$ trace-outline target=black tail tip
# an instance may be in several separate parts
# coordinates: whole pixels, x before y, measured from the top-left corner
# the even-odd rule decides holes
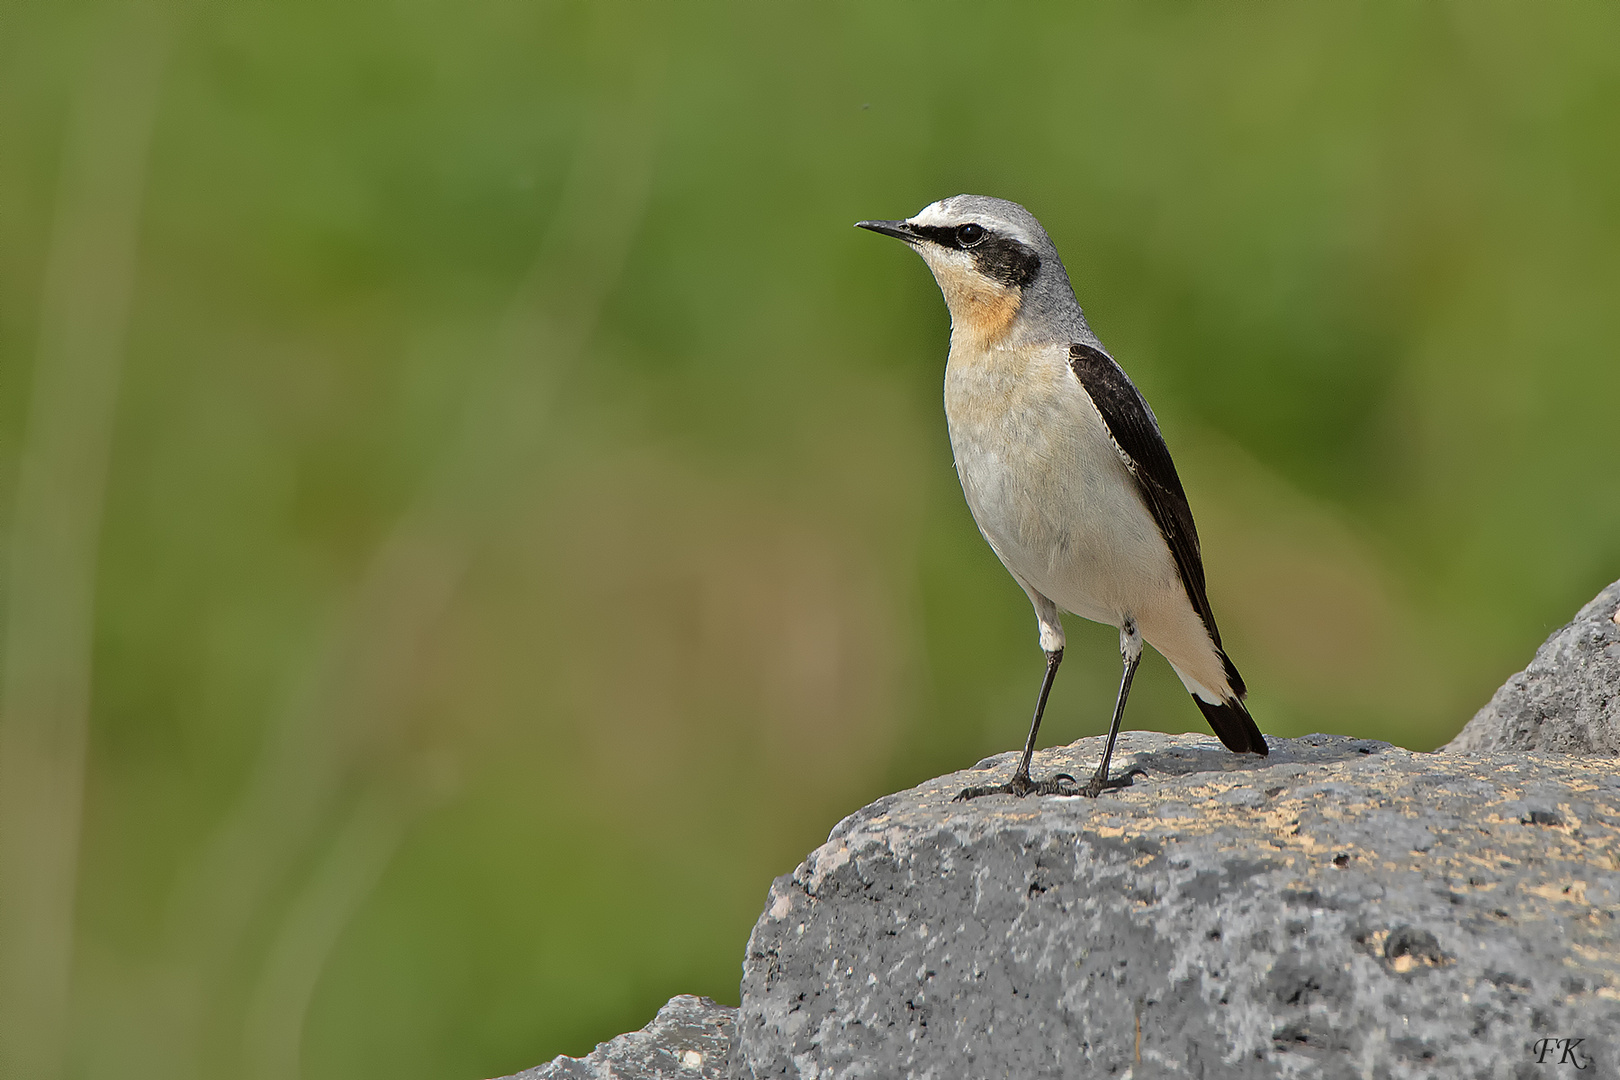
[[[1234,698],[1218,704],[1212,704],[1193,694],[1193,699],[1218,737],[1226,748],[1237,753],[1249,752],[1264,756],[1269,755],[1269,748],[1265,738],[1241,701]]]

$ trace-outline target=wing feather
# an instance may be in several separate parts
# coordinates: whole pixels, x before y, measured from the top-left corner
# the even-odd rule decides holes
[[[1170,550],[1189,600],[1207,629],[1234,697],[1218,703],[1207,702],[1194,693],[1193,698],[1224,745],[1236,752],[1268,753],[1267,742],[1242,702],[1247,690],[1239,673],[1225,653],[1207,595],[1198,537],[1186,495],[1151,408],[1119,365],[1102,350],[1082,343],[1069,347],[1069,365],[1098,410],[1121,457]]]
[[[1069,365],[1100,413],[1121,458],[1135,480],[1140,493],[1171,552],[1189,601],[1201,618],[1217,649],[1221,649],[1220,634],[1207,597],[1199,540],[1188,500],[1151,408],[1123,370],[1109,355],[1095,347],[1079,343],[1069,346]],[[1240,697],[1246,692],[1240,676],[1221,650],[1225,671],[1235,693]]]

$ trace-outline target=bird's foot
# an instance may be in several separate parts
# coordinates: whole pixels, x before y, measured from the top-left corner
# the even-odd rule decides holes
[[[1133,768],[1123,775],[1107,779],[1094,775],[1088,783],[1076,793],[1085,797],[1096,798],[1106,791],[1116,790],[1133,785],[1134,777],[1139,775],[1146,776],[1146,771],[1139,768]]]
[[[965,788],[952,801],[966,801],[988,795],[1006,794],[1021,798],[1031,795],[1052,795],[1073,796],[1085,794],[1073,777],[1066,773],[1059,773],[1046,780],[1037,781],[1024,774],[1016,774],[1006,784]]]

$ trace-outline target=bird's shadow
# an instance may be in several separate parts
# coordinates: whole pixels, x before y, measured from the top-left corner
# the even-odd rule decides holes
[[[1142,770],[1149,776],[1181,776],[1212,772],[1235,772],[1268,769],[1290,764],[1325,764],[1362,758],[1394,749],[1390,743],[1334,735],[1317,734],[1291,739],[1274,739],[1270,741],[1271,753],[1266,757],[1245,753],[1234,753],[1220,746],[1178,747],[1134,753],[1124,763],[1133,770]]]

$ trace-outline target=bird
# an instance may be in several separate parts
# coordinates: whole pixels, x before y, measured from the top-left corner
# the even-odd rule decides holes
[[[1152,409],[1086,321],[1056,247],[1035,216],[1016,202],[965,193],[934,202],[906,220],[861,220],[856,227],[899,239],[923,257],[942,293],[952,322],[943,401],[955,466],[971,513],[983,537],[1032,603],[1046,665],[1023,754],[1009,782],[962,790],[959,801],[995,794],[1089,796],[1131,784],[1134,772],[1111,779],[1110,764],[1144,641],[1164,656],[1223,744],[1233,752],[1267,755],[1269,745],[1245,705],[1246,684],[1224,649],[1209,601],[1199,541],[1188,500]],[[1105,748],[1092,779],[1083,786],[1066,772],[1036,781],[1029,772],[1042,717],[1064,650],[1063,611],[1118,628],[1123,671]]]

